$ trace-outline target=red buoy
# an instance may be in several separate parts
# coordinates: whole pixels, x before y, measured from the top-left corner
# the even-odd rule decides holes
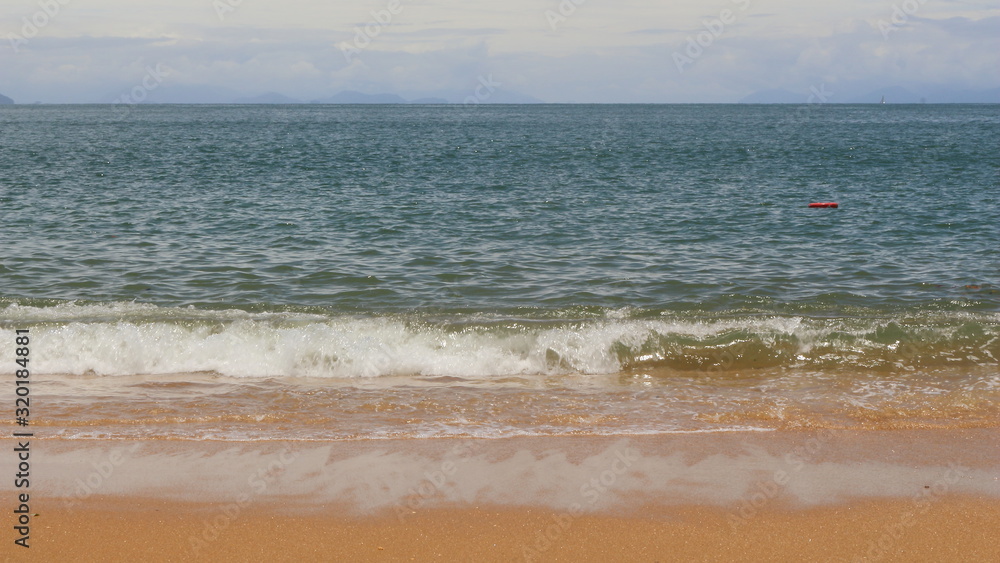
[[[811,203],[807,206],[810,208],[838,208],[839,206],[837,202],[817,202],[815,203]]]

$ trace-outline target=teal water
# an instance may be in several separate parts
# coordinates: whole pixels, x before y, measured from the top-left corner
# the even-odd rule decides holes
[[[997,293],[963,291],[965,285],[997,284],[1000,226],[1000,109],[996,106],[736,106],[275,107],[135,107],[124,120],[109,107],[10,107],[2,110],[3,150],[0,154],[3,265],[0,280],[4,299],[49,299],[275,309],[299,306],[366,313],[422,310],[487,311],[588,307],[715,311],[757,306],[779,310],[920,307],[998,311]],[[839,201],[839,210],[807,210],[810,201]]]
[[[795,374],[803,387],[843,368],[875,373],[872,385],[893,374],[948,372],[948,389],[996,391],[1000,331],[1000,105],[845,106],[636,106],[139,106],[13,106],[0,109],[0,333],[30,326],[39,343],[33,366],[39,373],[108,376],[201,374],[264,378],[386,379],[405,386],[425,377],[453,377],[468,382],[514,377],[527,388],[552,375],[665,373],[759,375],[763,369]],[[839,209],[808,209],[812,201],[837,201]]]

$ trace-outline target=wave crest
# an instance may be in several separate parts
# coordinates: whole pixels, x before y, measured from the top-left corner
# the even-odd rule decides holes
[[[615,315],[586,320],[488,319],[476,315],[433,320],[404,316],[356,317],[298,313],[256,313],[241,311],[205,311],[134,304],[88,305],[63,304],[53,307],[10,306],[3,311],[1,326],[32,326],[32,368],[40,373],[119,375],[209,372],[238,377],[325,377],[362,378],[415,375],[468,377],[523,376],[566,373],[605,374],[655,368],[710,372],[782,367],[829,369],[847,367],[893,371],[942,366],[997,365],[1000,354],[1000,325],[996,316],[966,314],[932,317],[822,319],[778,316],[643,318]],[[5,365],[12,365],[12,350],[0,351]],[[13,337],[13,328],[0,330],[6,340]]]

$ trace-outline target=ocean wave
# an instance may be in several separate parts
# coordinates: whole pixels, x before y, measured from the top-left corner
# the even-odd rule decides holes
[[[941,366],[996,366],[1000,355],[1000,315],[975,313],[917,314],[892,317],[811,318],[799,316],[651,315],[645,312],[615,310],[596,318],[512,318],[481,313],[431,317],[416,315],[352,316],[298,312],[211,311],[187,307],[174,308],[134,303],[90,304],[62,303],[49,306],[9,305],[0,312],[0,338],[13,342],[15,328],[31,328],[31,360],[34,373],[116,375],[195,373],[206,372],[238,377],[310,377],[371,378],[383,376],[450,376],[466,378],[558,374],[610,374],[629,370],[668,369],[686,372],[723,372],[783,367],[817,369],[861,368],[871,370],[902,371]],[[13,366],[13,348],[0,349],[2,365]]]

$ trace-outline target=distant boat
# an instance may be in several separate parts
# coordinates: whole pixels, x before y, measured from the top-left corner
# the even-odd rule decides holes
[[[880,104],[884,104],[886,103],[884,95],[881,98]]]

